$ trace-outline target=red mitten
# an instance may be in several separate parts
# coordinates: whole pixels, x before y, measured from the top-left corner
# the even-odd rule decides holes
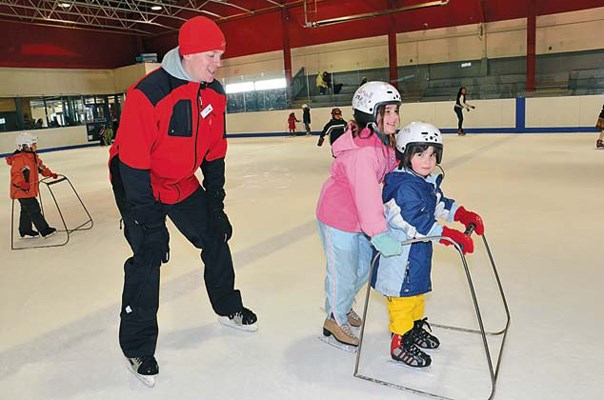
[[[27,192],[29,191],[31,186],[30,187],[30,183],[26,182],[25,182],[21,184],[20,187],[23,191]]]
[[[473,253],[474,247],[472,238],[460,231],[446,227],[443,228],[442,236],[452,239],[456,243],[461,246],[463,254]],[[442,239],[438,242],[445,245],[451,245],[452,242]]]
[[[466,229],[468,228],[470,224],[475,225],[475,230],[476,234],[481,235],[484,233],[484,224],[482,219],[477,213],[467,210],[462,206],[457,209],[457,210],[454,216],[454,221],[460,222],[465,225]]]
[[[54,173],[51,173],[50,176],[51,178],[56,179],[58,178],[58,174]]]

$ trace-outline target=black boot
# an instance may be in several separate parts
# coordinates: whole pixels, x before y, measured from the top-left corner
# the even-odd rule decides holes
[[[55,233],[56,232],[56,228],[52,227],[49,226],[48,228],[41,231],[40,234],[45,238]]]
[[[30,238],[36,237],[40,234],[36,231],[32,229],[30,229],[26,231],[19,231],[21,238],[28,237],[32,237]]]

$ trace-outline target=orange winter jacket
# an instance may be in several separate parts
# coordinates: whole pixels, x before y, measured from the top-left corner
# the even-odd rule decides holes
[[[45,177],[49,177],[54,174],[49,168],[44,165],[42,161],[35,152],[23,151],[16,150],[11,156],[6,157],[6,163],[11,166],[10,199],[15,199],[37,197],[39,188],[39,172]],[[30,184],[29,190],[24,190],[22,185],[26,182]]]

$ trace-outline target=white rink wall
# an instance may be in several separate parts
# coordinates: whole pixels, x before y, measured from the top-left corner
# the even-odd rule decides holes
[[[469,112],[464,112],[464,127],[477,133],[496,132],[522,133],[526,129],[549,133],[558,131],[573,132],[589,132],[594,130],[595,122],[604,102],[604,95],[590,95],[588,96],[573,96],[519,99],[467,100],[477,108]],[[227,115],[227,133],[252,136],[281,134],[287,132],[286,121],[290,112],[294,112],[300,121],[303,113],[301,109],[231,114]],[[457,120],[453,110],[454,102],[423,102],[421,103],[404,103],[401,110],[401,126],[415,120],[424,120],[434,124],[446,132],[456,130]],[[320,131],[325,123],[330,119],[331,108],[311,109],[313,131]],[[345,119],[352,119],[352,109],[348,107],[341,107]],[[298,126],[299,133],[304,130],[301,122]]]
[[[46,129],[30,130],[29,132],[38,137],[38,147],[40,151],[51,150],[57,150],[65,148],[71,148],[84,146],[89,144],[87,137],[85,125],[70,127],[63,127]],[[14,152],[16,148],[16,139],[17,135],[25,131],[0,132],[0,155],[5,155]],[[98,145],[98,142],[93,142],[92,144]]]
[[[604,102],[604,95],[552,97],[517,99],[467,100],[477,108],[464,114],[464,128],[474,133],[485,133],[496,132],[519,133],[535,132],[542,133],[569,132],[593,132],[596,120]],[[287,131],[287,118],[290,112],[295,112],[298,119],[302,120],[302,109],[227,114],[227,133],[233,137],[246,136],[247,137],[285,135]],[[445,132],[455,131],[457,122],[453,109],[453,102],[427,102],[425,103],[404,103],[401,110],[401,126],[415,120],[423,120],[433,123]],[[58,149],[97,144],[99,142],[88,142],[85,126],[76,126],[32,131],[40,138],[40,150]],[[330,117],[331,108],[311,109],[313,133],[319,132]],[[19,132],[0,133],[0,154],[12,153],[15,148],[15,137]],[[341,107],[345,119],[352,118],[352,107]],[[298,132],[304,131],[303,124],[298,123]]]

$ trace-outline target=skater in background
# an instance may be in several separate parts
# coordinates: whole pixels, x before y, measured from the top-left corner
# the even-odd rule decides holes
[[[159,306],[160,266],[169,260],[169,233],[165,222],[168,216],[176,227],[201,253],[204,268],[204,280],[209,299],[220,323],[240,330],[257,331],[257,316],[243,305],[240,291],[235,289],[235,275],[228,241],[234,231],[224,210],[225,158],[227,147],[225,128],[226,97],[223,87],[215,77],[226,47],[225,36],[216,23],[202,15],[186,20],[179,30],[178,45],[164,56],[161,67],[151,72],[128,89],[117,136],[111,148],[109,165],[114,196],[125,225],[124,233],[133,253],[124,264],[125,274],[120,317],[119,343],[133,373],[147,385],[153,386],[159,369],[155,355],[159,329],[157,315]],[[195,175],[200,168],[204,179],[201,186]]]
[[[325,286],[327,315],[323,327],[323,333],[326,337],[333,335],[338,342],[352,346],[358,346],[359,340],[351,327],[360,327],[362,321],[352,307],[356,294],[367,283],[373,246],[386,256],[400,254],[403,245],[388,234],[381,196],[381,186],[384,175],[396,166],[396,162],[392,138],[400,122],[399,109],[401,102],[400,94],[392,85],[382,82],[369,82],[355,91],[352,103],[355,121],[333,145],[332,150],[335,157],[330,170],[330,176],[323,185],[318,202],[316,214],[327,263]]]
[[[463,114],[463,109],[469,112],[471,109],[475,109],[475,106],[471,105],[466,102],[467,91],[467,87],[461,87],[458,92],[456,96],[456,102],[454,106],[454,110],[458,120],[458,129],[457,131],[458,135],[463,136],[466,134],[463,129],[463,123],[464,119]]]
[[[18,135],[16,139],[17,149],[12,155],[6,158],[7,165],[11,165],[10,198],[14,200],[18,200],[21,208],[19,222],[19,233],[22,238],[27,237],[37,237],[39,234],[46,238],[56,232],[56,228],[49,226],[42,213],[40,205],[37,199],[39,188],[39,174],[56,179],[58,175],[45,166],[41,159],[37,154],[37,137],[25,132]],[[32,228],[32,223],[36,227],[37,231]]]
[[[311,125],[310,127],[311,121],[311,115],[310,108],[307,104],[303,104],[302,107],[303,113],[303,117],[302,121],[304,124],[306,135],[311,135]]]
[[[288,122],[288,130],[291,138],[296,136],[296,122],[300,122],[296,117],[294,112],[291,112],[288,117],[287,124]]]
[[[329,122],[324,126],[318,140],[317,145],[321,147],[324,142],[325,136],[329,131],[329,142],[332,146],[336,139],[343,135],[346,130],[347,125],[346,121],[342,118],[342,112],[340,108],[333,108],[331,111],[331,118]]]
[[[446,227],[437,222],[437,217],[447,221],[458,221],[467,227],[474,224],[476,234],[483,235],[484,225],[479,215],[467,210],[452,199],[445,197],[441,189],[442,175],[432,173],[442,159],[443,145],[441,132],[433,125],[422,122],[412,122],[399,131],[396,140],[397,157],[399,161],[399,167],[386,175],[383,191],[383,199],[388,227],[388,234],[399,242],[430,236],[442,236],[451,239],[462,246],[464,254],[473,252],[473,242],[470,236],[460,231]],[[379,292],[386,296],[390,320],[389,329],[391,333],[391,359],[413,367],[428,367],[431,363],[431,357],[423,351],[439,348],[440,341],[424,328],[431,329],[424,315],[424,294],[432,290],[431,278],[432,242],[428,241],[405,245],[402,254],[391,257],[380,257],[374,268],[371,285]],[[449,241],[441,238],[440,244],[451,245]]]
[[[596,149],[604,149],[604,105],[603,105],[596,124],[596,127],[600,132],[599,136],[596,143]]]

